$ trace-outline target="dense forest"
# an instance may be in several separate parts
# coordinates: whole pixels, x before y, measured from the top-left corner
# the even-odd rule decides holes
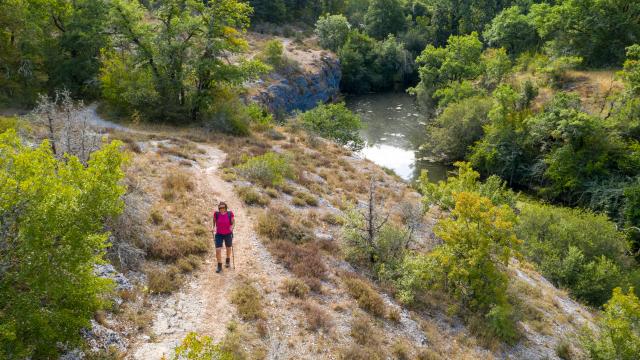
[[[369,217],[357,208],[357,199],[333,225],[340,225],[345,259],[411,309],[425,308],[427,294],[445,294],[453,303],[448,311],[476,331],[510,346],[520,341],[518,304],[508,292],[510,281],[507,269],[514,260],[530,262],[548,281],[599,313],[597,332],[585,327],[580,341],[586,358],[636,360],[640,351],[640,154],[640,2],[621,0],[258,0],[0,0],[0,108],[10,114],[29,111],[29,117],[0,115],[0,358],[55,358],[63,349],[80,344],[80,334],[96,311],[107,308],[112,284],[93,275],[93,266],[113,259],[109,245],[113,219],[126,212],[124,167],[130,158],[119,141],[85,144],[85,129],[69,125],[79,101],[98,103],[100,114],[122,123],[192,127],[220,133],[220,139],[251,138],[251,133],[264,133],[274,141],[279,140],[274,117],[261,105],[246,100],[247,84],[266,79],[266,75],[296,67],[284,56],[281,41],[272,40],[257,54],[251,53],[247,33],[312,40],[317,47],[336,55],[341,69],[340,91],[346,95],[406,90],[429,118],[423,145],[435,159],[456,167],[447,181],[430,183],[426,171],[413,186],[421,195],[420,217],[436,207],[441,214],[432,230],[439,244],[426,253],[410,248],[415,229],[409,219],[394,223],[375,217],[376,196],[368,197]],[[319,104],[315,109],[279,120],[277,124],[330,140],[353,152],[363,147],[360,118],[341,104]],[[267,192],[286,191],[286,179],[295,179],[294,158],[266,151],[231,158],[226,176],[245,178]],[[575,89],[571,73],[592,74],[601,71],[613,74],[608,91],[587,105],[586,95]],[[305,256],[304,231],[284,224],[281,237],[295,232],[292,248]],[[245,186],[240,195],[248,205],[266,206],[269,200]],[[293,194],[299,206],[318,206],[314,194]],[[319,286],[315,281],[301,285],[307,292]],[[209,358],[227,358],[216,349]],[[67,140],[80,135],[81,145]]]

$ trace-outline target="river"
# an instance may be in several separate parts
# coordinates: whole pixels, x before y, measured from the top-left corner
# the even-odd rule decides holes
[[[429,161],[424,151],[419,147],[424,142],[427,118],[420,113],[413,97],[405,93],[399,92],[360,95],[347,97],[345,100],[348,108],[360,115],[365,126],[361,131],[361,135],[367,144],[361,152],[362,156],[381,166],[391,169],[404,180],[411,181],[416,180],[424,168],[428,171],[430,181],[435,182],[446,178],[449,167],[440,163]]]

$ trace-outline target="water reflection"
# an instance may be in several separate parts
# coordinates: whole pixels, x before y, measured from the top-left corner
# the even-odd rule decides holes
[[[361,136],[366,140],[366,147],[361,151],[364,157],[382,166],[392,169],[405,180],[414,181],[419,175],[422,169],[428,169],[430,181],[437,181],[446,178],[448,167],[442,164],[429,161],[419,148],[424,140],[426,130],[425,125],[427,120],[417,109],[414,98],[404,93],[384,93],[380,94],[370,94],[351,97],[346,99],[347,106],[362,117],[365,127],[361,132]]]

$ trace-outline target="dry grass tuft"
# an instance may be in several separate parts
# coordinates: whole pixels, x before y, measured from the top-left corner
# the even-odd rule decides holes
[[[306,317],[306,326],[308,330],[315,331],[323,330],[328,332],[334,325],[333,321],[329,313],[320,306],[316,304],[306,300],[302,307]]]
[[[309,286],[304,282],[298,279],[286,279],[283,283],[283,288],[288,294],[298,298],[305,298],[310,290]]]
[[[202,238],[186,238],[164,235],[151,244],[148,250],[149,254],[153,257],[159,259],[172,261],[176,261],[180,258],[196,254],[203,254],[207,252],[210,244]]]
[[[271,240],[281,239],[290,241],[296,243],[300,243],[307,242],[313,239],[313,235],[310,229],[302,224],[299,218],[292,213],[289,209],[282,207],[277,206],[273,207],[269,207],[266,212],[262,213],[258,218],[256,229],[259,234],[264,236]]]
[[[384,317],[386,311],[386,307],[384,301],[378,292],[377,292],[364,280],[358,277],[354,274],[343,274],[343,281],[347,287],[348,291],[362,309],[378,317]]]
[[[401,319],[401,312],[399,309],[395,308],[390,308],[387,315],[388,319],[396,323],[399,323]]]
[[[351,346],[342,350],[339,358],[342,360],[381,360],[385,358],[380,354],[378,350],[373,349],[369,348],[356,344],[352,344]]]
[[[179,270],[176,266],[169,266],[168,268],[164,268],[153,267],[147,270],[146,274],[148,282],[148,287],[151,293],[161,294],[170,293],[178,289],[183,281]]]
[[[142,307],[135,309],[128,307],[123,314],[124,319],[132,324],[133,327],[139,332],[143,332],[148,329],[151,325],[154,317],[152,312],[149,309]]]
[[[351,325],[351,329],[350,334],[357,344],[370,347],[377,347],[379,344],[379,332],[373,325],[371,319],[367,315],[363,314],[357,314],[353,319]]]
[[[337,214],[330,212],[328,212],[323,215],[322,214],[321,220],[326,223],[332,225],[341,226],[345,223],[343,217]]]
[[[231,295],[231,301],[236,307],[240,316],[244,320],[255,320],[264,318],[263,308],[261,296],[256,288],[249,281],[245,280],[235,287]]]
[[[402,339],[398,339],[393,345],[391,350],[394,356],[394,359],[401,360],[409,360],[411,357],[411,344],[409,344],[406,340]]]
[[[294,274],[300,278],[314,291],[320,291],[321,287],[320,280],[325,278],[328,270],[321,258],[320,250],[315,243],[308,243],[301,245],[294,244],[288,241],[276,240],[270,244],[270,249],[275,256],[280,260],[287,269],[291,270]]]
[[[189,255],[189,256],[182,258],[178,259],[177,263],[176,261],[176,266],[184,273],[188,273],[199,268],[200,266],[200,260],[197,256],[193,255]]]
[[[168,173],[163,180],[163,189],[162,196],[166,201],[170,202],[175,200],[178,195],[187,192],[194,191],[195,185],[191,178],[183,171],[174,169]]]

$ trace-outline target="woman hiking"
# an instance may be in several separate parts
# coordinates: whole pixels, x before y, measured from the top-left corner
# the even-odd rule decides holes
[[[232,254],[233,230],[235,221],[233,212],[229,211],[226,202],[220,202],[218,206],[218,211],[214,212],[213,217],[213,225],[212,234],[215,230],[215,242],[217,265],[216,273],[222,272],[221,249],[224,241],[224,243],[226,250],[226,258],[225,267],[230,268],[230,258]]]

